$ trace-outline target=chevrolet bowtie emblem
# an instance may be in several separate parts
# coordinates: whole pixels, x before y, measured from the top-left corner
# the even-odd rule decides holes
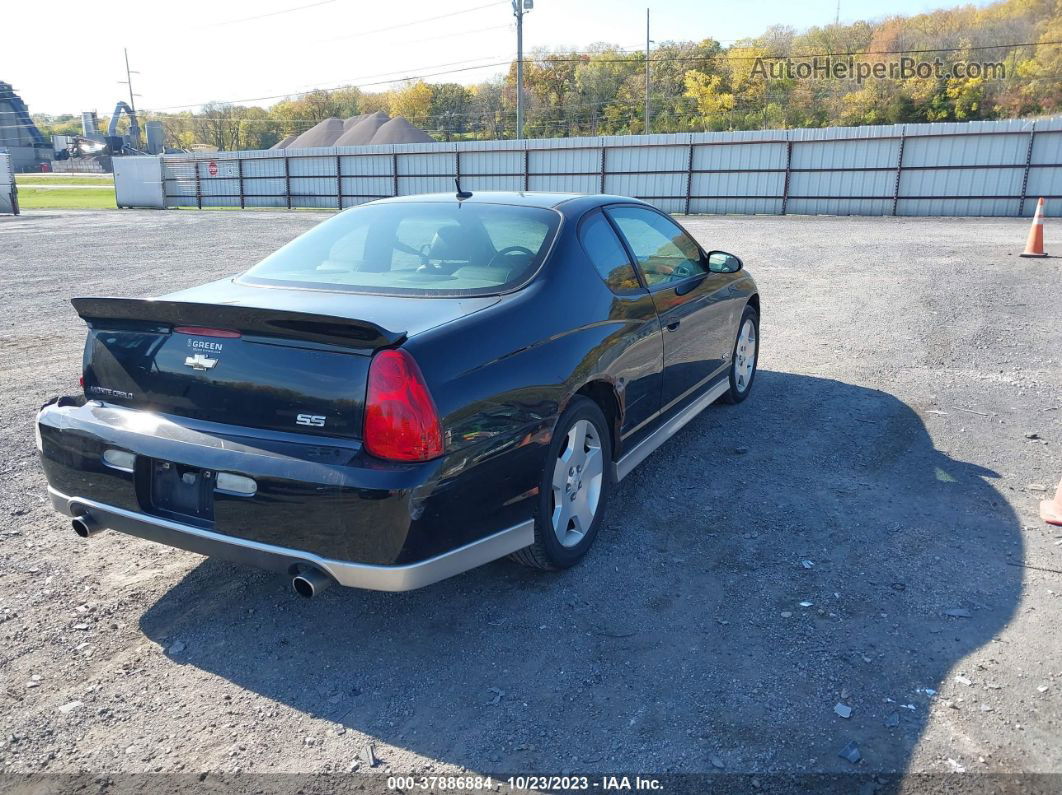
[[[204,371],[212,368],[216,366],[219,361],[215,358],[209,358],[200,353],[198,353],[193,356],[187,356],[183,364],[196,370]]]

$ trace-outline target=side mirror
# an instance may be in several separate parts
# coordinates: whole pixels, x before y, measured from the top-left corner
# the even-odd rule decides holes
[[[720,251],[712,251],[708,253],[708,263],[709,271],[713,273],[733,273],[739,271],[743,266],[742,261],[736,256],[726,252]]]

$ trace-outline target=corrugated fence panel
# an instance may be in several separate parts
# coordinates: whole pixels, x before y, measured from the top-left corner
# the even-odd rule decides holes
[[[790,177],[789,194],[790,201],[804,197],[857,198],[879,198],[891,200],[894,187],[895,171],[838,171],[816,172],[793,172]]]
[[[690,206],[690,213],[723,214],[781,214],[781,199],[766,199],[712,198],[710,199],[691,199]]]
[[[434,193],[453,192],[455,188],[452,175],[434,177],[428,176],[406,177],[400,177],[398,181],[398,195],[412,195],[426,193]]]
[[[288,157],[288,172],[292,177],[323,176],[336,176],[337,161],[335,156],[329,157],[299,157]]]
[[[920,197],[1015,197],[1019,195],[1024,168],[1020,165],[1015,167],[982,169],[973,168],[955,169],[924,169],[903,171],[900,181],[900,195],[905,198]]]
[[[542,192],[565,192],[594,194],[599,192],[600,178],[596,175],[559,175],[549,176],[531,174],[528,181],[528,190]]]
[[[452,179],[456,172],[456,154],[452,152],[441,152],[437,153],[417,154],[405,154],[400,156],[398,160],[398,175],[403,176],[446,176]]]
[[[1051,193],[1057,190],[1057,186],[1062,184],[1062,166],[1049,167],[1041,166],[1032,166],[1029,171],[1027,190],[1027,197],[1025,210],[1030,216],[1034,211],[1037,197]]]
[[[502,175],[500,176],[462,176],[461,185],[463,190],[477,191],[523,191],[523,175],[511,176]]]
[[[1030,215],[1038,195],[1047,198],[1047,215],[1062,213],[1062,116],[1035,120],[829,128],[420,144],[162,156],[162,176],[165,206],[310,207],[337,209],[383,196],[454,191],[453,178],[460,174],[466,189],[620,194],[642,197],[668,212],[944,215]],[[115,181],[136,179],[136,169],[124,169]]]
[[[791,167],[795,169],[854,169],[896,167],[900,141],[889,139],[856,139],[854,140],[802,141],[793,143],[793,149]]]
[[[730,169],[746,171],[761,169],[784,169],[786,164],[786,145],[782,143],[767,143],[759,144],[748,144],[716,145],[694,145],[693,170],[721,170]]]
[[[688,146],[662,146],[646,147],[631,146],[608,148],[606,155],[607,170],[612,173],[625,172],[637,172],[641,174],[650,174],[666,172],[686,172],[688,164]]]
[[[481,176],[486,175],[518,175],[522,177],[524,166],[524,157],[522,151],[462,151],[460,155],[462,176],[471,175]]]
[[[662,198],[678,197],[684,194],[687,177],[685,173],[677,174],[632,174],[606,175],[604,193],[641,198],[657,197]]]
[[[393,172],[393,158],[389,155],[367,155],[363,156],[340,156],[340,166],[342,175],[375,177],[384,176],[391,176]]]
[[[600,149],[549,149],[547,150],[531,150],[528,154],[528,165],[530,174],[535,175],[542,174],[599,173],[601,164],[601,154]]]
[[[897,205],[897,215],[906,216],[1012,216],[1016,214],[1017,201],[1013,200],[1006,201],[986,199],[955,198],[957,199],[938,199],[922,200],[900,199]]]
[[[1034,139],[1031,162],[1035,164],[1041,164],[1062,165],[1062,131],[1053,131],[1043,132],[1037,131]]]
[[[733,172],[694,174],[691,183],[691,196],[702,198],[744,197],[775,198],[781,199],[785,182],[784,173],[759,171],[749,173]]]
[[[389,176],[384,177],[343,177],[341,180],[343,196],[354,196],[379,198],[391,196],[393,191],[393,179]]]
[[[244,176],[252,178],[261,177],[283,177],[285,172],[284,163],[284,158],[261,158],[259,159],[245,159],[242,166]]]
[[[1028,145],[1028,133],[1015,134],[926,136],[906,139],[903,166],[964,166],[990,164],[1024,164]]]
[[[842,198],[838,199],[803,199],[790,197],[787,206],[787,213],[801,215],[884,215],[891,214],[892,200]]]

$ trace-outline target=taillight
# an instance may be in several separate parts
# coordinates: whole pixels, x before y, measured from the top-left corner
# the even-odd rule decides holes
[[[420,370],[412,356],[402,349],[389,349],[376,353],[369,368],[365,413],[363,441],[367,451],[380,458],[405,461],[424,461],[440,456],[443,452],[442,431],[437,411]]]

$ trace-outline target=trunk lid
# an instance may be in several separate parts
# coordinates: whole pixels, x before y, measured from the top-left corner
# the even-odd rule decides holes
[[[416,333],[487,307],[498,299],[414,299],[242,287],[226,281],[153,300],[110,298],[76,298],[71,302],[89,327],[84,360],[84,385],[86,397],[134,408],[214,422],[278,431],[360,438],[369,363],[375,349],[399,346],[411,331]]]

